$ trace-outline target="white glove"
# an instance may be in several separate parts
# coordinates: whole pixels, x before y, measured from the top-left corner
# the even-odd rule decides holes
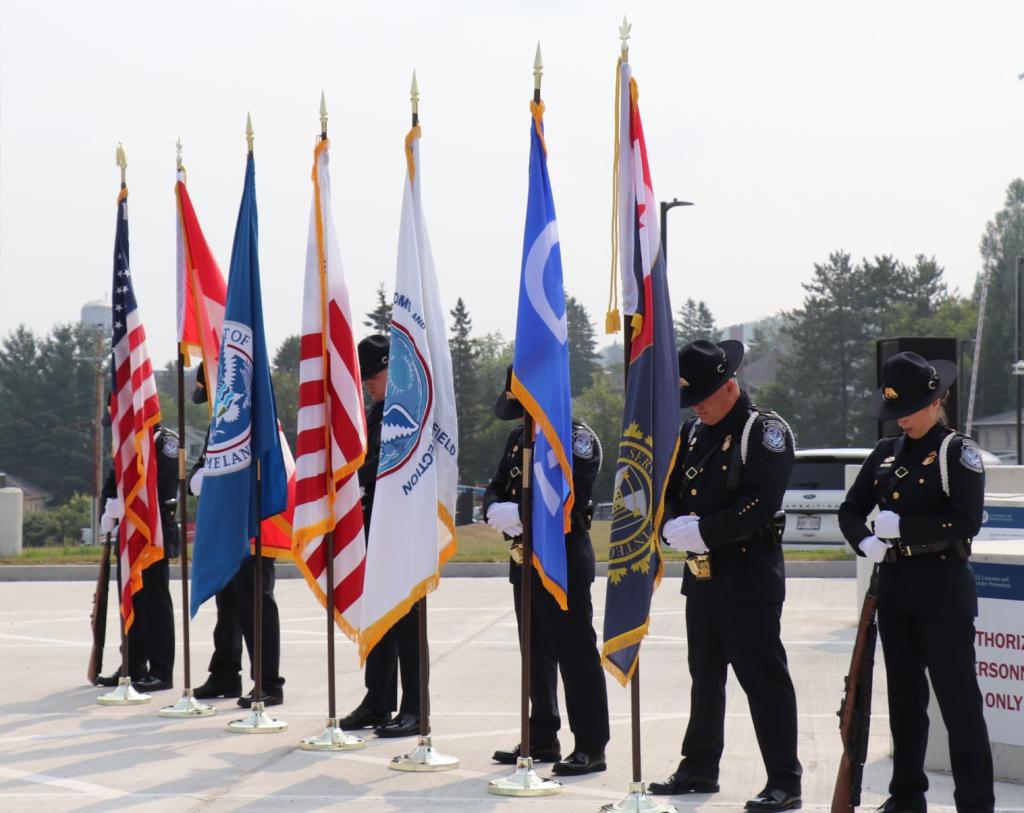
[[[204,470],[200,467],[192,476],[189,482],[189,488],[192,494],[196,496],[199,496],[201,492],[204,475]]]
[[[119,498],[107,498],[103,513],[100,520],[100,528],[103,533],[108,533],[112,532],[117,522],[123,515],[123,507]]]
[[[666,522],[663,527],[662,533],[665,544],[671,547],[679,545],[681,541],[680,536],[682,529],[691,523],[699,521],[699,517],[692,515],[683,515],[672,519]]]
[[[521,536],[523,532],[523,525],[518,522],[506,529],[505,533],[512,537],[517,537]]]
[[[858,546],[867,559],[875,563],[880,563],[884,560],[886,553],[892,544],[873,535],[865,538],[860,542]]]
[[[511,532],[517,528],[521,535],[522,529],[521,520],[519,512],[519,504],[512,502],[493,503],[488,509],[486,519],[488,524],[498,532],[512,534]]]
[[[695,521],[686,524],[682,527],[678,535],[679,542],[678,547],[682,550],[698,554],[705,554],[709,553],[709,549],[705,543],[700,533],[699,526],[699,522]]]
[[[105,511],[100,520],[100,529],[102,533],[107,534],[112,532],[115,526],[116,520]]]
[[[880,538],[885,539],[892,539],[900,537],[900,516],[893,511],[885,510],[877,514],[874,524],[875,535]]]

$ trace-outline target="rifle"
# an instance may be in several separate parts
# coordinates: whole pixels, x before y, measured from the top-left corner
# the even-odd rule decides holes
[[[831,804],[831,813],[852,813],[860,803],[863,771],[868,749],[874,658],[877,635],[876,619],[878,566],[876,563],[865,595],[849,670],[845,680],[844,692],[838,712],[843,750]]]
[[[94,594],[91,621],[93,644],[89,659],[87,670],[87,678],[91,684],[96,685],[101,671],[107,621],[108,595],[110,576],[110,554],[112,547],[111,533],[107,532],[105,536]]]

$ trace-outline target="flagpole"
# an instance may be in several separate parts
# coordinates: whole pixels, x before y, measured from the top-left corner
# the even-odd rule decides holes
[[[194,697],[191,685],[190,638],[188,577],[189,570],[187,528],[187,499],[185,425],[184,374],[185,362],[183,345],[179,340],[177,363],[178,452],[178,503],[180,514],[180,574],[182,591],[183,661],[183,692],[177,703],[161,708],[158,716],[174,718],[211,716],[217,712],[212,704],[199,703]],[[182,160],[182,144],[180,138],[176,142],[176,163],[178,172],[184,172]],[[192,269],[186,268],[184,273],[189,274]]]
[[[118,685],[113,691],[100,695],[96,701],[102,705],[133,705],[149,702],[151,698],[150,694],[138,693],[132,685],[129,670],[129,638],[125,625],[122,576],[122,552],[121,527],[119,522],[117,554],[118,558],[117,576],[120,632],[121,636],[121,662]],[[121,195],[126,195],[127,190],[126,179],[126,153],[120,141],[116,150],[116,162],[120,169],[120,185]]]
[[[640,715],[640,651],[639,646],[630,683],[631,739],[632,779],[627,796],[621,802],[605,804],[601,809],[607,813],[626,813],[636,811],[647,813],[677,813],[677,808],[672,805],[653,799],[648,795],[642,779],[642,761]],[[632,332],[628,315],[624,311],[622,324],[624,357],[624,392],[628,387],[628,380],[631,354]],[[630,37],[631,26],[624,15],[619,31],[621,46],[620,63],[628,64],[629,50],[628,41]],[[616,106],[620,105],[620,99],[616,98]],[[663,231],[660,238],[664,239]]]
[[[265,705],[262,699],[262,514],[261,499],[262,495],[261,462],[258,457],[255,461],[256,470],[255,497],[256,531],[255,538],[253,577],[253,639],[252,662],[254,678],[254,685],[249,714],[243,719],[233,721],[227,725],[229,730],[244,733],[268,733],[285,730],[287,723],[273,718],[265,713]],[[249,159],[253,156],[254,131],[251,118],[251,114],[247,114],[246,135]]]
[[[304,750],[325,751],[353,750],[365,747],[364,739],[346,733],[339,724],[336,708],[335,629],[334,613],[335,607],[334,576],[334,524],[324,536],[326,589],[325,594],[327,653],[328,714],[324,730],[319,735],[303,739],[299,747]],[[319,138],[322,143],[328,140],[328,113],[324,91],[321,95],[319,114],[321,129]],[[321,244],[319,253],[321,260],[321,279],[325,273],[326,251]],[[332,466],[328,463],[326,477],[333,478]],[[323,306],[325,288],[321,283],[321,301]],[[333,502],[330,506],[332,524],[334,523]],[[322,329],[326,334],[327,326],[325,320],[322,324]],[[329,461],[331,448],[328,442],[327,447]],[[314,165],[314,173],[319,172],[319,167]],[[323,229],[319,227],[319,233],[323,234]]]
[[[497,795],[518,796],[538,796],[559,794],[564,788],[558,780],[542,779],[534,770],[530,746],[529,725],[530,699],[531,591],[533,563],[533,537],[532,518],[533,491],[531,478],[535,423],[529,412],[524,410],[524,427],[522,456],[522,486],[520,508],[522,527],[522,552],[520,602],[521,698],[521,736],[515,772],[509,777],[490,781],[488,791]],[[533,105],[540,105],[543,66],[540,43],[538,41],[533,68],[534,80]]]

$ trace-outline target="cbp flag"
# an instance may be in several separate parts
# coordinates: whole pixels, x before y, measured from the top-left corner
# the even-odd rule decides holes
[[[603,665],[625,686],[635,670],[641,639],[647,634],[651,597],[664,572],[659,540],[667,483],[678,446],[679,406],[678,363],[664,257],[661,248],[657,203],[653,193],[638,103],[638,90],[628,62],[620,65],[620,113],[618,181],[620,196],[618,203],[620,262],[627,327],[631,331],[624,416],[615,476],[602,656]]]
[[[572,433],[566,311],[556,217],[546,162],[542,103],[532,102],[532,114],[529,189],[514,352],[512,391],[535,422],[536,433],[533,462],[533,515],[530,519],[533,536],[533,563],[543,583],[564,611],[567,607],[567,571],[564,535],[569,531],[573,500],[571,459],[568,455]]]
[[[287,483],[264,335],[259,275],[257,221],[253,154],[248,155],[245,180],[232,252],[211,426],[204,466],[204,480],[197,521],[190,610],[193,617],[202,603],[226,586],[250,552],[249,539],[257,535],[260,521],[287,509]]]

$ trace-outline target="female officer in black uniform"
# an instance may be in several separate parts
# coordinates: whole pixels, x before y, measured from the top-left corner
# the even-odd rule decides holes
[[[927,361],[911,351],[892,356],[883,366],[881,386],[868,406],[869,415],[879,420],[896,420],[903,434],[881,439],[864,464],[839,511],[840,528],[856,553],[878,563],[878,625],[886,665],[891,734],[893,739],[893,772],[887,801],[878,809],[884,813],[925,813],[928,782],[923,768],[927,739],[928,671],[948,734],[958,813],[991,813],[994,807],[992,758],[975,670],[974,627],[977,605],[974,577],[968,561],[971,539],[981,526],[985,475],[980,454],[974,441],[945,427],[941,401],[958,374],[954,363],[939,360]],[[864,520],[876,505],[880,508],[872,534]]]

